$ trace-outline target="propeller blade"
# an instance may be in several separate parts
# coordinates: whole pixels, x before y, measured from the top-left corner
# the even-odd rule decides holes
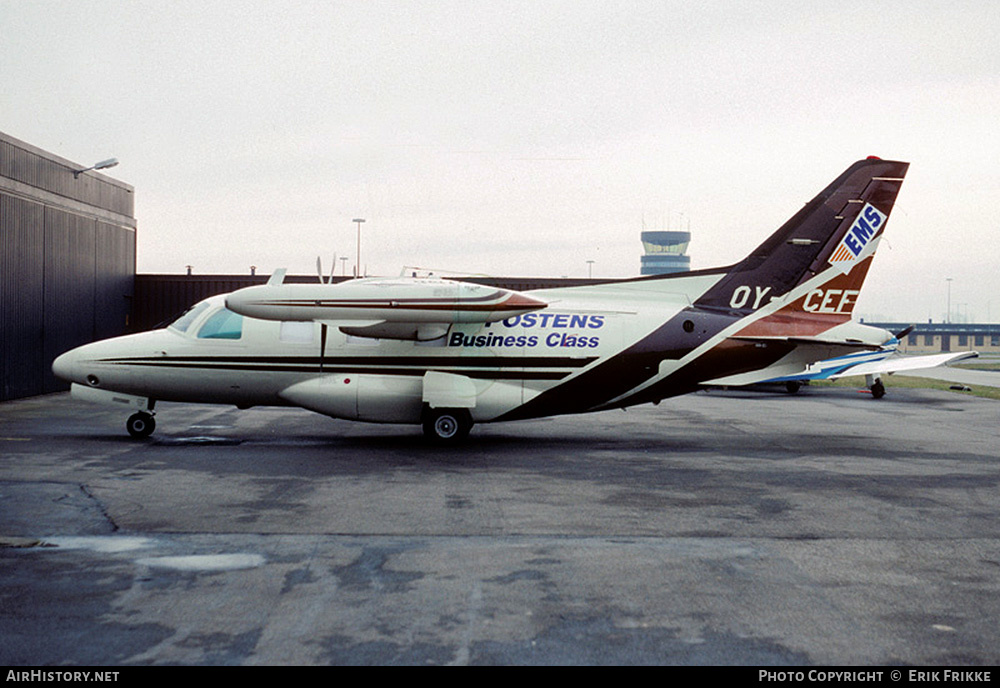
[[[316,261],[316,266],[319,280],[320,284],[324,284],[323,272],[321,263],[321,259],[318,255]]]

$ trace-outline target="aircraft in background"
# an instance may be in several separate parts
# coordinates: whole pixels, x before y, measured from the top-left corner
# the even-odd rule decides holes
[[[426,436],[443,442],[461,439],[477,424],[628,407],[688,393],[732,377],[763,371],[799,371],[816,362],[859,351],[879,351],[892,337],[884,330],[852,322],[852,311],[909,165],[870,157],[853,164],[744,259],[730,267],[619,280],[584,286],[519,292],[460,282],[418,278],[369,278],[334,284],[284,284],[281,270],[268,283],[202,301],[166,328],[85,345],[59,356],[53,364],[54,374],[71,382],[74,395],[135,408],[126,425],[132,436],[146,437],[154,427],[153,413],[156,400],[232,404],[242,408],[258,405],[293,405],[333,417],[372,422],[422,424]]]
[[[867,387],[875,399],[881,399],[886,392],[881,376],[909,370],[928,369],[979,356],[977,351],[964,351],[936,354],[906,355],[899,352],[898,347],[902,339],[915,328],[911,326],[894,335],[886,330],[887,342],[875,351],[860,351],[809,364],[797,372],[775,376],[775,369],[763,369],[749,374],[730,377],[716,382],[723,386],[766,385],[783,383],[788,393],[795,393],[804,385],[812,381],[829,380],[853,376],[865,376]]]

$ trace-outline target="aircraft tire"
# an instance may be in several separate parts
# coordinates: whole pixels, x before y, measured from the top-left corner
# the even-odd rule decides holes
[[[426,437],[440,443],[449,443],[459,441],[467,437],[472,428],[473,422],[467,409],[449,409],[445,408],[435,409],[427,408],[424,413],[423,430]]]
[[[126,424],[127,431],[133,438],[142,439],[149,437],[155,429],[155,420],[151,414],[142,412],[137,412],[128,418]]]
[[[881,380],[876,380],[871,386],[870,390],[874,399],[880,399],[885,396],[886,391],[884,385]]]

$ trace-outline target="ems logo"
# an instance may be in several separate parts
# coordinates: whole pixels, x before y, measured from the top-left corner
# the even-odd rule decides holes
[[[888,217],[870,204],[866,204],[857,217],[855,221],[831,255],[829,262],[833,265],[840,265],[846,269],[860,257],[865,248],[882,227]]]

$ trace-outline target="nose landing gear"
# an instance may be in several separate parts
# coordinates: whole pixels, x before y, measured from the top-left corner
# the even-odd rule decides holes
[[[140,439],[144,439],[150,436],[155,429],[155,420],[152,414],[140,411],[132,415],[127,419],[126,426],[128,432],[133,438]]]

